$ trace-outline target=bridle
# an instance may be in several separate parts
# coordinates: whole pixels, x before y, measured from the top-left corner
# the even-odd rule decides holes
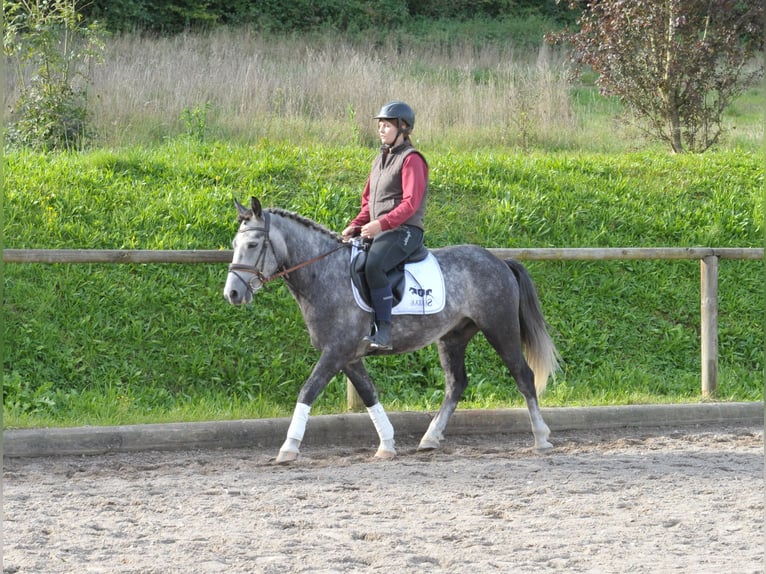
[[[292,272],[312,264],[328,256],[344,247],[345,243],[341,243],[330,251],[323,253],[308,260],[286,269],[282,269],[272,275],[268,276],[264,275],[262,269],[268,249],[276,262],[278,260],[269,236],[270,228],[270,215],[267,211],[263,211],[264,227],[249,227],[239,231],[240,233],[252,231],[259,231],[265,233],[266,237],[262,244],[254,265],[250,265],[237,263],[231,263],[228,268],[229,272],[234,274],[242,283],[246,285],[251,294],[255,291],[252,280],[256,280],[263,285],[279,278],[288,276]],[[246,280],[238,271],[254,274],[252,279]]]

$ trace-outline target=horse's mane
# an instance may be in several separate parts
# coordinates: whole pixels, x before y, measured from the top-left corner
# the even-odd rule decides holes
[[[329,236],[337,241],[341,241],[342,239],[340,234],[330,230],[318,223],[302,215],[280,208],[274,208],[272,207],[265,210],[273,214],[293,220],[301,224],[310,229],[315,230]]]

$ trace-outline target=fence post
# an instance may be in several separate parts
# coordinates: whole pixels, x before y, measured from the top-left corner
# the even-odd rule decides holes
[[[356,412],[357,411],[362,411],[366,408],[361,398],[350,380],[346,377],[347,403],[347,410]]]
[[[717,334],[718,326],[718,256],[712,255],[704,258],[700,261],[701,283],[701,391],[703,396],[710,397],[715,395],[717,386],[718,368],[718,338]]]

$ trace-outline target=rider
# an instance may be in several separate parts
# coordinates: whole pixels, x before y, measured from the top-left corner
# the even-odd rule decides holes
[[[365,270],[374,312],[374,324],[371,334],[363,338],[370,350],[391,350],[392,305],[393,301],[392,288],[386,275],[423,246],[425,209],[428,184],[428,165],[421,153],[414,148],[409,137],[416,121],[412,107],[401,101],[391,101],[383,106],[374,118],[378,120],[378,132],[382,144],[380,153],[374,161],[364,189],[359,213],[343,231],[342,236],[347,239],[358,235],[371,240]]]

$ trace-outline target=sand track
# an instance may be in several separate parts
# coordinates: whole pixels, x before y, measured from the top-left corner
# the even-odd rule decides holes
[[[594,432],[572,431],[555,435],[555,454],[543,457],[532,455],[529,435],[450,438],[441,452],[416,453],[416,443],[399,445],[400,456],[392,461],[373,461],[374,445],[367,448],[305,448],[298,463],[286,467],[273,464],[276,452],[253,449],[131,453],[102,456],[5,460],[4,467],[4,573],[288,573],[535,573],[539,572],[648,573],[760,573],[764,571],[764,458],[762,426],[718,426],[645,431],[624,429]]]

